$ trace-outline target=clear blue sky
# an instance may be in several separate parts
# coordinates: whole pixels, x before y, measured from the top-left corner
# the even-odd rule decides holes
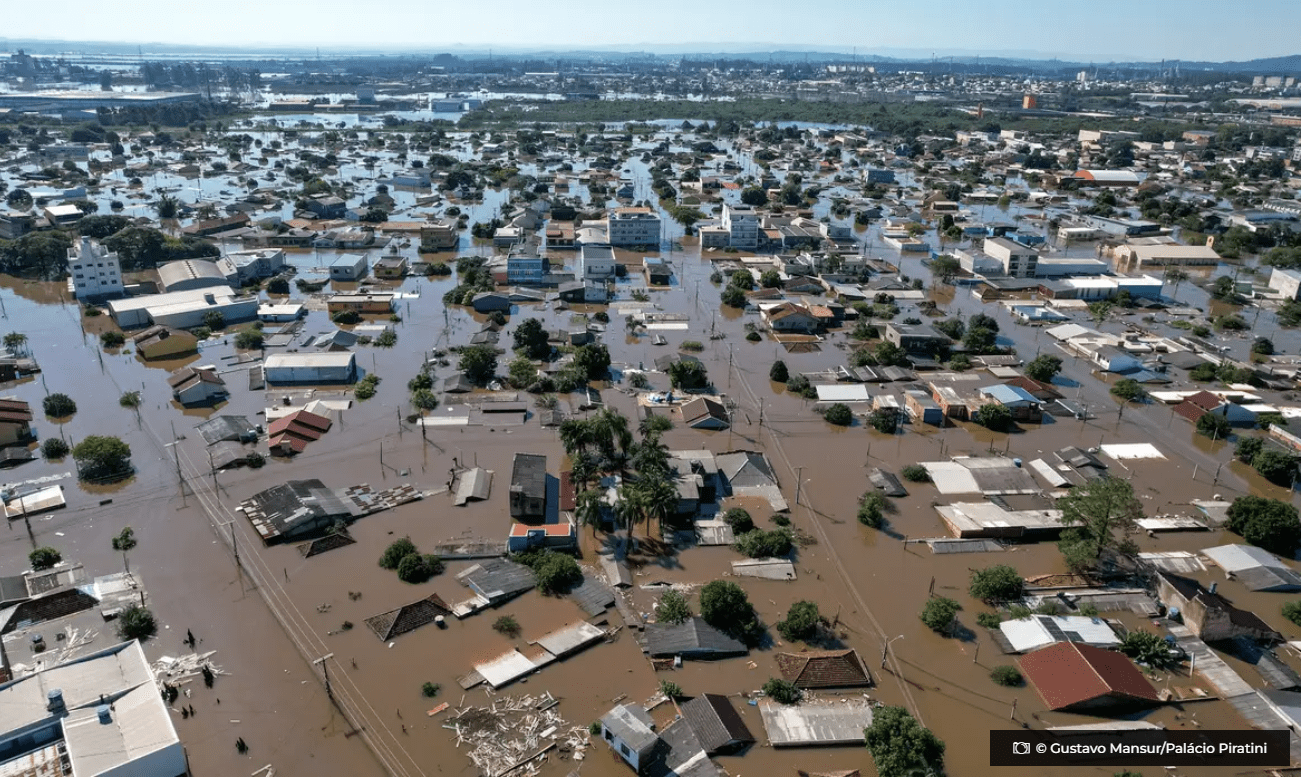
[[[460,45],[506,49],[682,47],[697,51],[725,45],[728,50],[790,48],[857,49],[863,53],[1024,53],[1101,62],[1116,59],[1242,60],[1301,53],[1301,0],[1087,0],[946,0],[882,2],[878,0],[752,0],[728,3],[693,0],[641,0],[637,2],[550,2],[531,0],[233,0],[208,5],[174,0],[135,0],[126,4],[106,4],[101,0],[60,0],[55,11],[26,3],[22,12],[5,12],[0,37],[86,41],[234,45],[242,44],[334,47],[349,46],[438,49]]]

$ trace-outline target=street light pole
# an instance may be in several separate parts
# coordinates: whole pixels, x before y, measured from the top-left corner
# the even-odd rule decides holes
[[[903,634],[900,635],[888,640],[883,644],[883,648],[881,660],[881,668],[885,669],[890,645],[895,641],[904,638]]]

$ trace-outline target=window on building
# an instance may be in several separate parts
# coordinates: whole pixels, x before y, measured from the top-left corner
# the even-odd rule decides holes
[[[632,754],[631,750],[625,745],[620,745],[620,749],[625,758],[631,758]]]
[[[605,728],[604,733],[606,740],[611,741],[613,740],[613,735],[611,731]]]

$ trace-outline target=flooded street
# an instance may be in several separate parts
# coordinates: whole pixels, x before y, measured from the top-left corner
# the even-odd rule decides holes
[[[145,362],[132,347],[101,349],[98,335],[117,329],[108,315],[85,316],[60,283],[0,278],[1,328],[24,333],[42,373],[1,387],[0,393],[32,404],[38,439],[115,435],[130,443],[135,471],[129,479],[99,487],[78,481],[72,460],[34,460],[4,474],[10,486],[63,485],[67,508],[11,521],[0,539],[0,565],[16,574],[35,547],[51,545],[95,575],[114,573],[124,561],[111,539],[130,525],[140,542],[129,558],[162,628],[144,647],[151,660],[183,653],[189,629],[224,671],[212,688],[193,689],[194,717],[174,717],[195,775],[236,775],[272,765],[278,775],[471,775],[477,773],[449,726],[458,709],[507,696],[552,694],[566,723],[584,728],[621,702],[647,702],[670,680],[687,695],[728,694],[759,745],[718,762],[733,776],[873,767],[863,746],[778,749],[768,746],[758,708],[745,699],[778,673],[774,653],[791,650],[773,627],[796,601],[812,601],[835,626],[827,646],[856,648],[876,682],[856,695],[907,708],[947,744],[945,772],[956,777],[988,777],[988,730],[1076,725],[1096,718],[1048,710],[1033,686],[1001,687],[989,678],[994,666],[1017,664],[975,619],[991,609],[967,594],[971,570],[1007,563],[1028,579],[1068,572],[1055,542],[1012,544],[995,553],[937,554],[923,540],[951,536],[935,506],[962,500],[928,483],[909,483],[880,530],[859,524],[855,514],[871,468],[995,455],[1030,461],[1072,445],[1085,451],[1112,443],[1151,443],[1164,458],[1114,461],[1109,474],[1130,480],[1147,514],[1196,514],[1191,502],[1256,494],[1295,502],[1294,495],[1230,460],[1232,441],[1206,439],[1160,402],[1120,404],[1088,362],[1063,351],[1042,327],[1023,325],[1001,304],[982,303],[968,287],[939,284],[919,256],[885,249],[879,223],[856,232],[865,253],[896,268],[884,277],[922,281],[926,293],[899,301],[899,317],[927,317],[919,302],[936,302],[947,317],[994,316],[1001,345],[1013,347],[1023,363],[1042,353],[1063,356],[1056,389],[1088,410],[1086,419],[1048,416],[1003,435],[962,420],[939,428],[911,422],[891,436],[874,430],[859,415],[850,427],[831,426],[804,400],[768,378],[773,360],[783,359],[792,373],[827,373],[851,362],[853,322],[791,352],[767,333],[756,343],[745,338],[760,314],[720,304],[713,263],[750,257],[704,249],[657,205],[666,226],[661,257],[673,267],[672,286],[648,291],[639,274],[642,252],[616,253],[628,270],[610,307],[515,304],[501,338],[497,375],[505,375],[514,326],[534,316],[550,331],[587,327],[599,311],[610,315],[600,340],[611,352],[614,382],[600,385],[601,402],[636,422],[638,409],[627,374],[644,369],[653,391],[670,389],[654,361],[695,340],[713,386],[732,410],[729,431],[699,431],[679,423],[662,437],[670,451],[762,451],[772,464],[798,538],[793,582],[731,577],[739,553],[728,547],[682,547],[665,556],[637,555],[632,588],[621,591],[622,605],[590,619],[572,598],[528,593],[477,614],[382,640],[366,620],[435,595],[450,606],[472,597],[456,577],[476,562],[452,559],[429,583],[410,585],[376,563],[390,542],[407,536],[422,550],[475,541],[501,543],[510,527],[507,499],[514,456],[521,452],[545,454],[547,473],[557,477],[566,461],[557,430],[540,426],[535,396],[519,392],[529,409],[524,424],[419,425],[406,382],[432,361],[435,386],[456,371],[436,356],[480,333],[487,316],[441,302],[458,276],[330,286],[330,290],[396,291],[396,347],[357,346],[357,368],[382,379],[373,398],[359,401],[343,386],[248,388],[262,354],[236,352],[233,326],[203,342],[194,356]],[[747,592],[771,638],[747,656],[656,671],[635,640],[665,583],[694,590],[714,579],[736,580]],[[267,488],[310,477],[330,488],[413,486],[425,498],[359,519],[347,529],[354,542],[309,557],[294,543],[266,546],[237,505]],[[350,403],[334,427],[293,458],[268,457],[265,466],[213,472],[199,422],[232,414],[266,427],[268,410],[316,399]],[[477,664],[587,619],[611,631],[610,637],[496,692],[457,684]],[[1247,722],[1222,700],[1169,704],[1135,717],[1169,728],[1245,728]],[[229,386],[230,397],[215,407],[182,408],[165,381],[172,369],[210,364]],[[629,768],[596,736],[578,763],[567,747],[548,754],[543,776],[623,777]],[[1256,592],[1211,570],[1190,574],[1297,639],[1301,629],[1276,617],[1285,595]],[[1216,529],[1135,536],[1143,551],[1195,551],[1241,539]],[[494,472],[489,499],[455,507],[448,474],[467,465]],[[308,351],[307,340],[333,331],[324,299],[293,292],[311,311],[282,352]],[[932,594],[961,603],[955,637],[933,633],[917,617]],[[1120,311],[1098,327],[1116,333],[1130,323],[1169,337],[1179,333],[1166,313]],[[619,546],[623,537],[580,527],[581,564],[588,575],[600,575],[599,554]],[[322,280],[340,249],[302,249],[286,254],[300,279]],[[395,248],[410,261],[494,255],[492,245],[463,233],[454,252],[420,255],[409,238]],[[177,188],[189,204],[219,197],[219,183],[160,174],[151,186]],[[687,327],[634,331],[624,317],[642,306],[689,319]],[[481,202],[457,202],[472,223],[495,218],[513,193],[488,187]],[[1145,671],[1157,688],[1209,689],[1184,666],[1173,673]],[[38,413],[45,395],[69,394],[79,410],[56,423]],[[1301,342],[1265,309],[1256,330],[1272,332],[1278,349],[1294,352]],[[639,196],[650,197],[651,168],[634,155],[625,168]],[[447,211],[395,190],[400,209],[416,220]],[[442,401],[428,416],[442,419],[487,395],[481,390]],[[1178,302],[1215,313],[1203,289],[1190,282],[1180,287]],[[1234,356],[1246,358],[1251,332],[1219,338]],[[375,171],[350,160],[331,175],[375,180]],[[775,528],[768,505],[748,499],[756,526]],[[1105,614],[1132,628],[1158,629],[1129,611]],[[914,383],[871,385],[873,397],[927,382],[924,372]],[[756,169],[750,150],[721,144],[745,169]],[[516,619],[521,632],[512,638],[492,628],[502,615]],[[558,400],[567,416],[582,416],[576,393]],[[670,140],[668,131],[637,142],[636,152]],[[582,204],[603,208],[613,202],[580,190]],[[573,269],[575,254],[552,250],[549,259]],[[1262,684],[1254,668],[1230,662],[1253,686]],[[456,134],[457,155],[474,158],[468,138]],[[820,201],[813,214],[848,227]],[[119,405],[119,396],[139,391],[137,410]],[[112,624],[106,624],[94,645],[113,645]],[[1094,256],[1087,246],[1060,251],[1057,256]],[[379,167],[396,169],[398,156],[385,150]],[[1179,768],[1178,775],[1224,774],[1211,769]],[[534,175],[546,167],[529,160],[519,170]],[[1046,775],[1082,774],[1065,768],[1037,770]],[[735,204],[740,193],[727,189],[718,200]],[[1032,210],[1015,206],[1007,217],[1020,219]],[[267,144],[281,133],[258,130]]]

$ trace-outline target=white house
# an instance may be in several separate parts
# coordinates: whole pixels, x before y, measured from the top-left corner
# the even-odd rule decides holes
[[[78,300],[122,296],[125,292],[118,255],[105,249],[99,242],[87,237],[83,237],[68,250],[69,289]]]
[[[608,280],[614,278],[616,273],[616,262],[612,248],[607,246],[584,244],[580,250],[577,277],[582,280]]]
[[[355,281],[365,277],[369,269],[367,257],[363,254],[343,254],[329,265],[330,278],[334,281]]]
[[[1090,357],[1093,362],[1106,371],[1113,372],[1126,372],[1142,368],[1141,360],[1130,354],[1112,345],[1104,345],[1093,351]]]
[[[600,721],[602,738],[636,771],[640,771],[642,766],[646,765],[659,739],[654,729],[655,723],[645,709],[636,705],[624,704],[611,709]]]

